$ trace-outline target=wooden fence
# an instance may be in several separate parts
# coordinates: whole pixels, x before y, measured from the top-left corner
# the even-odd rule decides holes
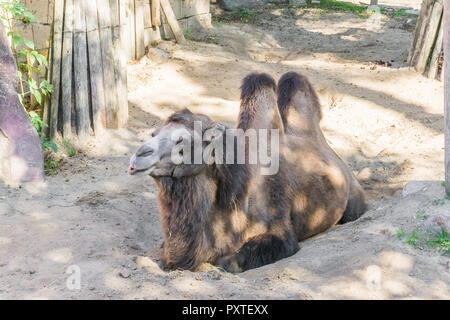
[[[161,38],[172,38],[173,34],[164,15],[160,15],[157,4],[160,0],[54,0],[51,45],[49,51],[50,68],[47,77],[54,87],[52,96],[45,104],[43,118],[49,125],[47,133],[52,138],[59,134],[68,139],[76,136],[83,141],[92,134],[97,134],[107,128],[119,128],[126,126],[128,115],[126,61],[137,59],[145,55],[145,48]],[[181,32],[210,24],[209,0],[162,0],[165,7],[169,4],[173,9],[173,16],[179,23]]]

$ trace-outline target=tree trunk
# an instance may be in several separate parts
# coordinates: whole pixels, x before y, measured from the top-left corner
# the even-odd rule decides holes
[[[378,5],[378,0],[371,0],[370,3],[370,5]]]
[[[450,53],[450,5],[449,1],[445,1],[444,16],[444,27],[445,25],[444,34],[444,79],[445,101],[444,105],[445,111],[444,129],[445,139],[445,170],[446,192],[450,197],[450,63],[449,59]]]
[[[24,109],[21,105],[18,98],[16,90],[18,83],[18,79],[16,65],[13,55],[10,49],[4,26],[0,21],[0,179],[9,184],[17,185],[23,182],[43,180],[43,153],[40,139],[37,132],[31,123]]]

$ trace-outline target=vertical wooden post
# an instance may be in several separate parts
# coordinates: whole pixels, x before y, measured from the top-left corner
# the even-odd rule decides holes
[[[444,105],[445,111],[444,125],[445,127],[444,131],[445,139],[445,170],[446,192],[450,197],[450,1],[444,1],[444,41],[444,74],[444,79],[445,101]]]
[[[117,92],[115,82],[114,71],[113,54],[114,56],[113,48],[111,24],[111,14],[109,1],[103,0],[97,0],[97,5],[100,33],[100,44],[102,56],[103,76],[103,80],[105,95],[106,117],[106,124],[108,128],[118,128],[118,113],[116,97]]]
[[[75,108],[77,116],[76,123],[78,136],[80,140],[86,140],[89,136],[90,123],[89,110],[88,83],[88,61],[87,54],[86,31],[85,12],[86,0],[78,0],[73,2],[74,16],[74,41],[73,45],[74,73],[74,86]]]
[[[50,83],[52,83],[53,58],[53,25],[52,23],[51,30],[51,37],[49,46],[47,60],[48,58],[48,68],[46,74],[46,80]],[[51,104],[51,97],[53,96],[46,96],[44,106],[42,114],[42,118],[45,123],[50,124]],[[48,126],[43,128],[43,132],[48,138],[49,134],[49,128]]]
[[[72,135],[71,121],[72,105],[72,53],[73,45],[72,47],[73,39],[73,11],[72,0],[65,0],[64,24],[63,39],[62,64],[61,88],[62,99],[61,97],[62,107],[63,135],[65,139],[70,139]]]
[[[128,32],[129,45],[128,60],[132,60],[136,59],[136,52],[135,48],[136,48],[135,26],[135,17],[134,0],[126,0],[127,2],[128,24],[127,28]]]
[[[86,9],[86,27],[88,47],[89,74],[90,80],[91,96],[92,114],[93,126],[95,134],[101,134],[106,126],[105,94],[103,83],[103,77],[102,60],[100,44],[99,28],[97,14],[97,6],[96,1],[88,1]]]
[[[131,46],[129,34],[130,34],[129,29],[129,27],[130,29],[128,15],[129,17],[129,6],[128,1],[130,0],[119,0],[119,13],[120,31],[120,35],[122,46],[123,49],[125,54],[126,60],[130,60],[131,58],[131,51],[130,46]]]
[[[118,0],[110,0],[111,18],[112,31],[113,53],[114,76],[116,87],[116,100],[118,112],[117,113],[118,127],[121,128],[126,126],[128,119],[128,109],[127,86],[127,78],[126,59],[124,50],[122,46],[121,35],[122,27],[120,23],[120,8]]]
[[[142,57],[145,53],[144,36],[144,19],[143,4],[141,0],[134,0],[135,2],[135,26],[136,48],[136,59],[138,59]]]
[[[61,62],[62,40],[63,23],[64,9],[64,0],[55,0],[54,5],[53,35],[53,47],[52,52],[53,60],[52,62],[53,66],[52,77],[53,91],[51,99],[50,118],[49,126],[50,128],[49,132],[50,138],[54,138],[58,129],[58,108],[60,97]]]
[[[416,71],[420,73],[424,73],[426,69],[427,63],[432,47],[435,42],[438,31],[439,24],[441,20],[443,9],[442,4],[438,1],[436,1],[432,9],[426,32],[421,49],[417,57],[417,61],[415,67]]]
[[[431,60],[429,66],[428,74],[428,78],[430,78],[435,79],[437,74],[438,68],[438,61],[442,51],[443,45],[443,33],[444,28],[443,27],[443,23],[441,23],[441,28],[440,26],[439,31],[435,46],[431,55]]]
[[[160,1],[158,0],[152,0],[151,3],[151,16],[152,24],[154,27],[158,27],[161,26],[160,9]]]

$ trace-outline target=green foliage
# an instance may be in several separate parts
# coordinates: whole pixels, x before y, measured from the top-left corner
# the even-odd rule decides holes
[[[314,7],[316,7],[327,10],[331,10],[330,9],[338,11],[351,12],[358,14],[360,14],[366,11],[367,10],[367,6],[362,6],[347,2],[344,2],[332,0],[320,0],[320,4],[315,4],[311,3],[307,6]]]
[[[398,229],[397,232],[397,238],[400,239],[404,238],[406,234],[404,230],[402,229]]]
[[[12,19],[23,21],[24,23],[37,22],[39,21],[34,17],[32,13],[28,11],[26,7],[24,5],[17,1],[6,1],[1,3],[0,4],[0,19],[7,20],[9,19],[8,14],[12,16]]]
[[[242,22],[251,23],[251,24],[255,23],[258,17],[259,17],[259,13],[255,11],[252,11],[246,8],[241,8],[243,9],[239,10],[238,15],[240,19]]]
[[[440,252],[445,255],[450,255],[450,239],[447,231],[443,228],[439,231],[423,231],[421,232],[417,226],[411,233],[407,234],[404,230],[400,229],[397,230],[397,238],[401,240],[405,239],[404,241],[412,246],[417,249],[422,249],[427,246],[432,249],[436,249]]]
[[[56,175],[56,174],[58,171],[59,165],[61,161],[62,160],[49,160],[44,162],[44,171],[45,175],[50,176]]]
[[[30,11],[22,4],[16,1],[7,1],[0,3],[0,19],[6,21],[9,31],[6,35],[11,38],[12,50],[16,60],[20,88],[18,88],[18,95],[20,102],[27,112],[31,122],[38,133],[40,138],[43,150],[46,154],[44,166],[44,173],[54,174],[58,165],[57,161],[49,160],[47,151],[56,153],[58,150],[57,146],[53,141],[49,141],[46,136],[43,129],[48,126],[41,118],[35,110],[40,106],[41,111],[44,103],[44,99],[50,96],[53,90],[53,86],[46,80],[40,80],[36,81],[33,77],[33,71],[39,75],[48,68],[48,62],[45,56],[35,50],[34,42],[23,37],[18,31],[14,30],[14,21],[26,24],[38,21]]]
[[[436,199],[432,201],[432,204],[436,206],[440,205],[444,205],[445,203],[445,199]]]
[[[7,34],[11,39],[13,53],[16,59],[20,87],[19,100],[26,110],[33,110],[35,106],[35,102],[41,106],[43,106],[44,98],[50,95],[53,89],[52,85],[48,81],[44,80],[37,82],[32,76],[35,71],[39,76],[42,72],[48,68],[48,62],[45,56],[35,50],[34,42],[25,38],[17,31],[13,29],[13,21],[19,21],[25,24],[38,21],[28,9],[22,4],[15,1],[8,1],[0,3],[0,19],[7,22],[9,30]],[[24,49],[19,50],[19,46],[23,44]]]
[[[447,232],[444,228],[441,228],[441,231],[430,234],[430,236],[427,240],[427,245],[432,248],[437,248],[445,254],[450,256],[450,240],[449,236]]]
[[[65,138],[62,142],[63,153],[64,153],[70,157],[74,157],[75,156],[79,153],[71,143],[66,139]],[[81,154],[81,151],[80,152]]]
[[[58,149],[56,145],[53,141],[49,141],[46,137],[45,133],[43,131],[44,128],[49,126],[44,122],[41,119],[37,113],[33,111],[29,111],[28,114],[31,121],[33,125],[37,131],[41,139],[41,143],[44,151],[51,150],[56,153]]]
[[[246,8],[242,8],[239,12],[239,16],[242,17],[243,17],[250,14],[250,10]]]
[[[416,217],[417,219],[421,220],[425,220],[429,217],[428,216],[423,214],[423,212],[419,211],[418,213],[417,211]]]
[[[185,31],[185,34],[184,35],[186,39],[189,39],[189,34],[190,36],[191,31],[188,27]]]
[[[420,244],[419,237],[420,239],[420,234],[418,230],[419,229],[415,229],[408,235],[407,236],[406,242],[411,245],[415,248],[419,248]]]

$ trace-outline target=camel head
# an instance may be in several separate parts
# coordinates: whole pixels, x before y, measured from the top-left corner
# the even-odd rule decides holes
[[[140,146],[130,160],[130,165],[128,170],[128,174],[133,175],[149,175],[153,177],[172,177],[177,178],[197,175],[214,162],[212,158],[204,155],[205,149],[211,149],[210,144],[221,143],[225,128],[222,124],[213,122],[209,117],[199,114],[195,114],[186,109],[170,115],[163,126],[152,133],[152,138]]]

